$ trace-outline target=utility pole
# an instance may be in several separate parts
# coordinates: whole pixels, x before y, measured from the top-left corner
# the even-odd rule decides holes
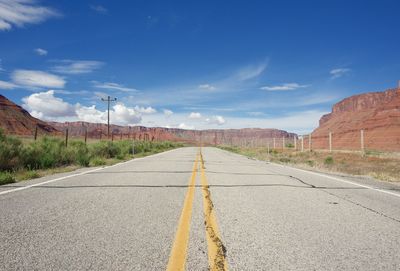
[[[110,136],[110,103],[117,100],[117,98],[112,98],[109,96],[108,95],[107,99],[102,98],[101,100],[103,101],[107,101],[108,105],[108,114],[107,131],[107,137],[109,140]]]

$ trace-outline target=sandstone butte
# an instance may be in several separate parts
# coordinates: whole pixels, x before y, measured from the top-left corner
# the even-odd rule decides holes
[[[315,149],[329,149],[329,132],[332,132],[332,149],[340,149],[361,150],[361,130],[363,130],[364,138],[364,149],[366,150],[400,151],[400,88],[397,89],[392,89],[382,92],[375,92],[362,94],[349,97],[335,104],[332,109],[332,112],[321,117],[319,123],[319,127],[312,132],[312,147]],[[308,137],[305,137],[305,145],[308,146]]]

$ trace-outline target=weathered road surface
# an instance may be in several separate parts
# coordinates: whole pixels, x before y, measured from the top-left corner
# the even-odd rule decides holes
[[[184,265],[187,270],[207,270],[211,265],[214,270],[298,270],[400,270],[400,191],[378,183],[358,184],[343,177],[328,177],[295,169],[253,160],[213,148],[203,148],[201,157],[198,148],[183,148],[154,156],[135,160],[103,169],[85,169],[70,177],[71,173],[0,187],[0,270],[167,270],[177,270]]]

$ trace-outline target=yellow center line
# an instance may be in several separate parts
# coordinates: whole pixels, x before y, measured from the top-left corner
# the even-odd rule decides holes
[[[208,247],[208,253],[209,269],[212,271],[219,271],[228,270],[228,267],[226,259],[226,250],[223,244],[218,228],[214,206],[212,202],[210,194],[209,187],[205,173],[204,160],[200,149],[201,171],[201,181],[203,197],[203,205],[205,220],[206,236]]]
[[[192,209],[195,191],[196,174],[198,166],[198,155],[197,155],[194,163],[191,177],[183,208],[179,222],[174,242],[167,267],[167,271],[172,271],[185,270],[185,266],[187,254],[187,250],[189,238],[190,226],[192,213]]]

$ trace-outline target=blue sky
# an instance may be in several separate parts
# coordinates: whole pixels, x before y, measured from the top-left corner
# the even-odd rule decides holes
[[[20,104],[35,116],[47,120],[67,121],[78,120],[97,122],[106,122],[106,105],[100,98],[108,95],[119,98],[112,108],[112,122],[127,125],[163,126],[200,129],[207,128],[237,128],[248,127],[277,128],[299,133],[306,133],[315,128],[321,115],[330,111],[332,105],[343,98],[359,93],[384,90],[395,86],[400,78],[400,42],[399,1],[341,1],[150,1],[66,1],[0,0],[0,93]]]

